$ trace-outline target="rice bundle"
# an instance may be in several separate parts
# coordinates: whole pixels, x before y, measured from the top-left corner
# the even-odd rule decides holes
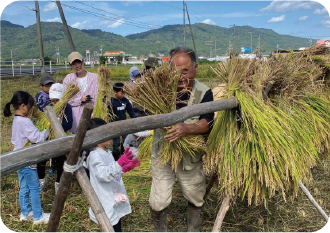
[[[142,82],[138,81],[135,84],[135,89],[128,86],[124,86],[124,91],[129,95],[131,100],[142,107],[153,115],[158,114],[164,114],[172,112],[176,109],[176,104],[178,100],[178,96],[183,94],[185,90],[181,92],[177,93],[177,86],[179,78],[179,75],[177,71],[173,70],[168,66],[161,66],[150,72],[146,73]],[[204,153],[206,148],[204,137],[200,135],[198,136],[189,136],[183,137],[171,143],[165,140],[164,139],[159,153],[159,157],[161,162],[160,164],[170,163],[174,171],[178,164],[182,159],[184,154],[188,154],[194,156],[196,152]],[[139,150],[140,158],[147,155],[150,156],[152,143],[151,139],[145,139],[140,145]]]
[[[281,192],[284,199],[288,190],[298,191],[298,183],[302,180],[311,179],[310,170],[315,164],[321,152],[329,149],[330,123],[330,101],[327,97],[324,78],[326,70],[313,60],[314,53],[306,51],[305,52],[277,58],[264,62],[260,60],[244,60],[236,58],[231,59],[227,64],[221,63],[214,69],[221,81],[227,84],[227,97],[236,97],[240,104],[239,108],[219,112],[208,140],[208,148],[211,152],[206,158],[206,168],[207,172],[218,171],[219,189],[221,197],[229,194],[231,198],[238,196],[242,198],[247,197],[250,205],[254,199],[254,204],[267,204],[267,199],[273,196],[277,191]],[[269,93],[269,98],[264,98],[264,89],[271,80],[274,84]]]
[[[112,84],[110,79],[111,75],[111,70],[102,66],[98,68],[98,77],[99,89],[96,101],[94,110],[93,117],[98,118],[100,118],[107,122],[107,123],[113,119],[114,119],[114,116],[111,104],[109,106],[109,112],[106,104],[110,101],[111,97]]]
[[[63,118],[67,117],[64,114],[68,101],[76,95],[79,91],[80,90],[78,86],[72,83],[70,83],[67,87],[62,97],[53,107],[55,114],[60,117],[60,121],[62,122]],[[52,129],[47,117],[45,113],[39,111],[39,113],[38,114],[34,114],[34,117],[37,117],[35,121],[35,126],[41,131],[45,130],[45,129],[49,130],[49,135],[48,140],[54,139],[55,137],[54,131]],[[26,146],[33,144],[31,142],[27,142]]]

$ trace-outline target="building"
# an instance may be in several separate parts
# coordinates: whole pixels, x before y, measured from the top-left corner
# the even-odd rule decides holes
[[[316,45],[322,45],[326,47],[330,48],[330,39],[326,39],[328,40],[317,40]]]

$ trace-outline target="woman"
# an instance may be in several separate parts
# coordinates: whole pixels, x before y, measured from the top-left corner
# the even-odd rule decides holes
[[[83,110],[85,104],[90,103],[94,105],[97,97],[98,91],[98,75],[94,73],[87,72],[84,68],[84,61],[82,55],[78,52],[71,52],[68,57],[68,61],[71,67],[75,72],[67,75],[63,81],[63,84],[65,88],[71,83],[75,84],[79,87],[80,91],[68,102],[72,107],[73,121],[72,128],[69,130],[73,133],[77,133],[78,126]]]

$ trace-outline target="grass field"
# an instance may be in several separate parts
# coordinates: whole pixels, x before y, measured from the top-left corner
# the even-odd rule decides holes
[[[266,209],[264,206],[248,206],[247,200],[237,200],[230,206],[223,223],[222,231],[239,232],[296,232],[300,231],[309,232],[316,231],[324,227],[326,223],[304,194],[300,190],[298,196],[285,202],[279,194],[270,200]],[[140,167],[124,175],[123,179],[126,187],[132,208],[132,214],[125,216],[122,220],[123,231],[136,232],[147,232],[152,230],[148,200],[151,182],[150,160],[145,160]],[[46,226],[35,226],[30,222],[19,222],[20,211],[18,198],[19,186],[16,171],[1,178],[1,218],[3,222],[10,230],[20,232],[45,231]],[[59,231],[66,232],[99,231],[98,226],[89,219],[88,210],[88,204],[77,181],[74,179],[70,189],[70,194],[67,199],[60,223]],[[9,101],[14,91],[21,90],[27,91],[34,96],[39,91],[38,84],[38,77],[24,77],[18,78],[1,80],[1,155],[13,149],[10,141],[11,135],[11,126],[12,118],[3,118],[3,105]],[[330,213],[330,159],[318,163],[313,170],[314,181],[306,185],[314,197],[328,214]],[[187,203],[180,191],[180,187],[176,185],[174,189],[172,202],[168,208],[168,230],[178,232],[187,231],[186,217]],[[221,203],[217,195],[217,188],[215,184],[206,200],[204,207],[204,218],[202,231],[211,231]],[[54,184],[55,178],[51,178],[41,195],[44,212],[50,212],[52,203],[54,199]],[[211,87],[216,86],[216,81],[203,75],[198,77]],[[118,77],[126,77],[115,79],[120,81],[128,80],[128,70],[120,71]],[[57,78],[62,79],[64,74],[58,73]],[[113,70],[113,75],[118,71]],[[203,69],[207,73],[208,69]]]

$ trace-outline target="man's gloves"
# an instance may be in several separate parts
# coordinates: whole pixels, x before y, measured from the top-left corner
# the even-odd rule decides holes
[[[88,94],[85,98],[87,99],[83,101],[80,102],[83,103],[89,103],[92,99],[93,98],[89,95]]]
[[[122,167],[122,171],[125,172],[129,171],[135,168],[136,167],[140,166],[140,162],[137,158],[131,159],[133,158],[133,154],[129,147],[127,147],[125,151],[118,160],[118,164]]]

